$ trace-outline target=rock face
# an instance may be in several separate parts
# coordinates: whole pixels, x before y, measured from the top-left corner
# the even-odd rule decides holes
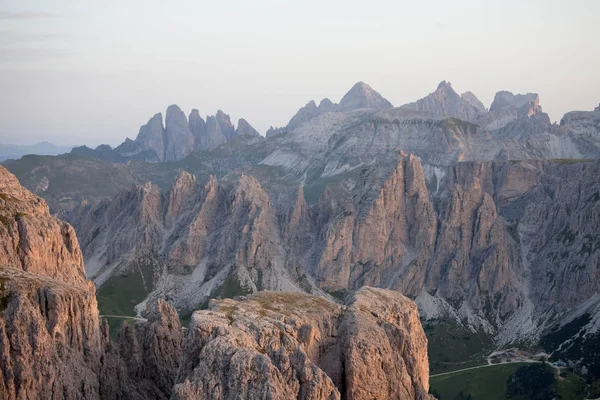
[[[428,399],[428,366],[426,354],[422,352],[427,342],[421,327],[416,306],[402,295],[384,290],[365,287],[353,295],[343,307],[319,297],[300,294],[264,292],[240,301],[226,300],[212,303],[211,311],[194,313],[182,363],[174,390],[176,399],[232,399],[240,396],[245,398],[306,399]],[[231,370],[241,371],[233,376],[225,374],[219,365],[229,365]]]

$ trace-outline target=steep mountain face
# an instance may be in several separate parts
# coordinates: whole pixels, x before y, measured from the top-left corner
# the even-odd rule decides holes
[[[167,110],[165,120],[165,137],[166,141],[165,145],[163,161],[174,161],[182,158],[194,150],[194,138],[190,130],[187,119],[185,115],[177,105],[170,105]]]
[[[269,289],[337,295],[368,285],[392,289],[416,299],[425,318],[450,318],[495,336],[502,343],[523,338],[537,340],[549,325],[562,321],[568,310],[595,305],[594,294],[599,284],[594,239],[598,163],[527,162],[461,163],[445,169],[423,166],[415,156],[396,152],[370,166],[363,166],[323,191],[317,201],[308,205],[306,198],[316,187],[277,186],[267,190],[257,179],[243,174],[218,182],[213,177],[202,183],[183,171],[168,193],[161,196],[157,187],[147,186],[122,193],[112,201],[82,213],[84,218],[74,222],[83,247],[89,274],[100,284],[139,267],[139,260],[146,259],[147,298],[135,308],[145,314],[159,298],[166,297],[184,314],[202,305],[211,297],[229,297]],[[273,181],[271,175],[258,178],[269,188]]]
[[[393,288],[413,297],[428,292],[473,311],[496,326],[496,319],[484,313],[489,312],[504,316],[514,312],[523,296],[519,289],[519,251],[493,201],[477,181],[455,187],[450,185],[440,200],[441,209],[437,212],[420,162],[412,155],[393,153],[383,162],[362,170],[346,201],[342,201],[330,190],[323,193],[317,203],[309,208],[302,189],[296,190],[290,201],[274,204],[256,179],[242,174],[231,182],[218,183],[213,177],[202,184],[186,172],[181,173],[168,194],[161,196],[156,186],[147,185],[122,193],[110,201],[80,212],[81,219],[74,221],[85,254],[87,273],[100,285],[109,279],[119,279],[118,271],[126,272],[139,267],[139,260],[144,259],[151,271],[146,273],[153,289],[136,309],[142,313],[159,298],[168,297],[179,310],[185,313],[195,309],[210,297],[249,293],[266,289],[277,290],[340,293],[367,285]],[[492,309],[487,310],[486,298],[491,295],[496,296],[497,301]]]
[[[413,103],[402,106],[404,108],[430,113],[438,115],[452,117],[461,119],[465,121],[475,122],[477,118],[482,111],[480,106],[472,104],[471,102],[480,103],[472,93],[464,98],[453,90],[450,82],[442,81],[434,92],[423,98]]]
[[[167,399],[232,399],[240,396],[307,399],[369,399],[375,397],[406,399],[428,399],[427,341],[419,321],[416,305],[398,293],[364,287],[342,306],[319,297],[270,292],[241,301],[226,301],[214,304],[211,310],[195,312],[186,338],[174,308],[160,298],[147,313],[147,320],[122,325],[117,342],[110,341],[107,324],[100,321],[93,285],[83,274],[82,257],[70,226],[50,216],[43,200],[22,188],[15,177],[0,166],[0,236],[6,252],[0,271],[0,390],[4,398]],[[170,218],[182,212],[180,200],[194,187],[194,178],[183,175],[171,194],[167,214]],[[236,209],[243,208],[252,182],[247,182],[232,193]],[[152,207],[152,194],[148,192],[137,195],[146,202],[145,210]]]
[[[163,118],[161,113],[157,113],[150,119],[146,125],[142,126],[135,141],[128,139],[114,150],[123,157],[129,158],[138,156],[152,162],[165,161],[165,130],[163,124]]]
[[[146,285],[156,288],[148,298],[151,303],[162,297],[168,296],[181,312],[191,312],[210,296],[214,296],[228,285],[233,285],[243,292],[253,292],[260,289],[301,291],[283,267],[284,253],[278,230],[276,213],[263,189],[255,178],[243,174],[235,182],[220,184],[212,177],[200,185],[188,172],[181,172],[168,194],[162,196],[156,186],[149,184],[120,193],[112,202],[107,201],[94,208],[78,211],[82,218],[76,222],[87,263],[87,274],[100,285],[120,270],[124,273],[138,266],[141,258],[150,270]],[[146,309],[144,303],[139,310]]]
[[[1,249],[0,264],[10,266],[31,273],[51,276],[70,284],[83,284],[88,282],[83,271],[83,260],[74,230],[71,226],[50,216],[48,207],[42,199],[34,195],[22,187],[14,176],[0,166],[0,187],[2,191],[0,195],[0,220],[2,227],[0,234]]]

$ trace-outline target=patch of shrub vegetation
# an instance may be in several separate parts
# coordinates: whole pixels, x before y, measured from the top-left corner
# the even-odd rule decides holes
[[[540,363],[520,367],[514,374],[509,377],[507,384],[506,397],[513,398],[517,397],[521,399],[534,400],[545,400],[554,398],[555,392],[555,381],[554,374],[546,364]]]

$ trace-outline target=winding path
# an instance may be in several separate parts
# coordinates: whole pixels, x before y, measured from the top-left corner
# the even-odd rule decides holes
[[[147,320],[147,319],[142,317],[138,317],[118,315],[100,315],[101,318],[115,318],[128,319],[141,321],[146,322]]]
[[[457,370],[453,371],[430,375],[430,378],[434,377],[441,376],[458,373],[460,372],[477,369],[490,367],[509,364],[526,363],[540,363],[540,361],[538,360],[525,359],[523,360],[510,361],[499,363],[493,364],[489,364],[473,367]],[[546,361],[545,363],[550,366],[556,370],[560,372],[559,368]]]

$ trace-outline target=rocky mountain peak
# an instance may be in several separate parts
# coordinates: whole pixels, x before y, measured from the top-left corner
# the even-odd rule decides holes
[[[235,137],[235,129],[232,123],[229,115],[224,113],[220,108],[215,115],[216,119],[221,131],[225,137],[227,141],[228,141]]]
[[[195,143],[196,148],[204,149],[204,147],[207,137],[207,132],[206,123],[204,119],[200,115],[198,109],[192,109],[188,118],[189,122],[189,127],[191,132],[194,137]]]
[[[443,80],[438,85],[437,90],[444,89],[444,88],[448,88],[448,89],[452,87],[450,82]]]
[[[183,112],[180,107],[176,104],[172,104],[167,107],[166,116],[166,120],[179,120],[181,115]]]
[[[471,91],[468,91],[461,94],[461,98],[462,98],[467,101],[472,105],[482,112],[486,112],[487,110],[484,105]]]
[[[165,150],[164,161],[175,161],[181,159],[194,150],[195,146],[195,140],[190,129],[187,118],[183,112],[178,106],[173,104],[168,107],[165,119]]]
[[[440,115],[457,118],[467,121],[474,122],[482,112],[480,108],[472,104],[471,101],[459,95],[452,87],[450,83],[444,80],[437,86],[436,90],[425,97],[415,102],[404,105],[401,107]]]
[[[153,154],[154,161],[164,161],[165,142],[163,120],[162,113],[157,113],[144,125],[140,127],[139,133],[134,141],[128,139],[116,149],[121,154],[127,156],[131,156],[138,153],[149,152]]]
[[[241,118],[238,120],[238,124],[237,128],[235,132],[235,136],[237,137],[245,135],[254,136],[260,136],[260,135],[245,119]]]
[[[519,94],[515,95],[508,91],[501,91],[497,93],[490,107],[490,112],[494,112],[508,108],[520,109],[521,110],[526,109],[528,115],[531,110],[532,114],[536,113],[541,110],[541,106],[539,104],[539,95],[536,93]]]
[[[203,118],[201,116],[198,109],[192,109],[188,118],[189,124],[190,124],[190,128],[191,130],[192,126],[198,124],[199,121],[205,122]]]
[[[550,125],[550,120],[547,114],[542,112],[542,108],[539,103],[539,97],[537,93],[516,94],[506,91],[499,91],[495,96],[488,113],[480,118],[478,123],[490,130],[498,130],[502,129],[501,135],[504,137],[528,137],[533,133],[539,131],[546,131]]]
[[[595,112],[600,112],[600,103],[599,106],[594,109]]]
[[[242,173],[240,176],[235,189],[233,192],[236,198],[241,195],[245,198],[257,199],[261,202],[266,205],[269,201],[268,197],[261,185],[259,181],[253,176]]]
[[[301,125],[305,122],[317,116],[321,113],[314,100],[311,100],[303,107],[299,109],[297,113],[293,116],[285,128],[287,131],[291,131]]]
[[[197,188],[197,181],[195,176],[190,174],[186,171],[182,170],[175,179],[169,191],[167,203],[167,211],[165,217],[165,219],[167,226],[180,214],[181,210],[185,208],[187,202],[193,198],[193,195]]]
[[[280,128],[282,127],[276,128],[275,128],[272,126],[271,125],[267,131],[265,136],[268,138],[272,136],[276,135],[285,131],[286,128]]]
[[[325,99],[322,99],[318,107],[322,112],[335,111],[337,106],[337,105],[327,98],[323,98]]]
[[[383,109],[393,108],[392,104],[380,94],[364,82],[357,82],[343,97],[338,106],[338,111],[350,111],[355,109],[368,108],[379,110],[385,110]]]

